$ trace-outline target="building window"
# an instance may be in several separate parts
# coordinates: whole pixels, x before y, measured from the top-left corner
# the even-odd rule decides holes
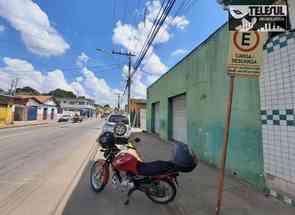
[[[63,103],[67,103],[68,102],[64,100]]]
[[[77,102],[73,101],[68,102],[72,105],[77,104],[75,103]]]

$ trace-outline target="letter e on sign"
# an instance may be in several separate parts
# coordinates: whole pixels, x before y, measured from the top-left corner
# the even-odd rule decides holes
[[[235,32],[234,35],[234,45],[241,51],[246,52],[250,52],[254,50],[258,47],[260,40],[260,36],[258,32]]]

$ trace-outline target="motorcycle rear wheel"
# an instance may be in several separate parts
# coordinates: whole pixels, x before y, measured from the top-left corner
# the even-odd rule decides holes
[[[176,187],[174,183],[168,180],[161,179],[159,180],[154,180],[153,183],[155,183],[146,193],[147,197],[154,202],[160,204],[166,204],[174,200],[174,199],[176,195]]]
[[[92,189],[97,193],[102,191],[106,185],[108,181],[109,177],[109,172],[108,168],[103,160],[99,160],[94,163],[93,164],[90,171],[90,184]]]

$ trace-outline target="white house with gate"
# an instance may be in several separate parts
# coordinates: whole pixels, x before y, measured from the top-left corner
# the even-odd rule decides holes
[[[39,119],[42,120],[55,120],[57,116],[57,104],[54,99],[53,97],[49,97],[48,99],[43,101],[42,106],[39,113]]]

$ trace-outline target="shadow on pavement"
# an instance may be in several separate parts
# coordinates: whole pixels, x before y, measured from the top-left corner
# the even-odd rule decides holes
[[[125,206],[123,203],[125,198],[124,194],[112,188],[111,181],[107,186],[102,192],[97,194],[91,190],[89,183],[89,170],[91,165],[94,161],[89,161],[89,162],[83,173],[80,181],[69,199],[63,212],[63,215],[87,215],[93,214],[116,215],[128,215],[132,215],[145,214],[149,215],[154,214],[180,214],[178,213],[171,213],[172,211],[169,212],[169,208],[165,208],[165,206],[155,204],[148,199],[144,194],[140,193],[134,193],[133,197],[129,205]]]
[[[197,169],[190,173],[180,174],[179,181],[180,186],[177,191],[177,195],[174,201],[167,205],[162,205],[156,204],[151,201],[142,193],[134,193],[130,203],[127,207],[123,203],[125,199],[125,194],[113,189],[110,181],[106,188],[101,193],[97,194],[91,190],[89,183],[89,170],[93,161],[90,161],[85,169],[79,182],[68,201],[64,210],[63,215],[86,215],[90,214],[117,215],[117,214],[124,215],[153,214],[170,215],[213,215],[215,210],[218,170],[214,168],[201,163]],[[221,215],[261,215],[265,214],[272,215],[284,214],[285,215],[291,215],[295,214],[295,209],[271,198],[267,198],[261,193],[254,190],[251,186],[244,183],[231,176],[227,176],[225,183],[224,203]],[[141,142],[137,144],[137,148],[144,161],[161,160],[170,160],[172,149],[171,144],[163,144],[159,138],[143,133],[135,134],[141,138]]]

